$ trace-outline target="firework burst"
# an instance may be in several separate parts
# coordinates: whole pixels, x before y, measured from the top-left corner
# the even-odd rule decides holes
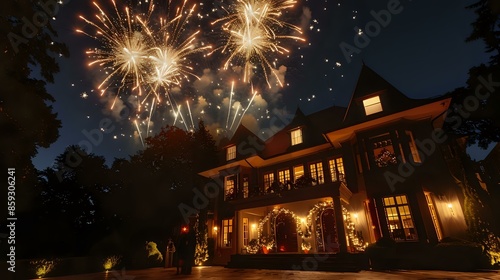
[[[114,12],[113,16],[107,14],[103,8],[97,2],[93,3],[98,12],[93,20],[80,16],[82,20],[95,30],[91,33],[78,29],[77,32],[84,34],[100,42],[102,46],[86,51],[87,55],[92,59],[88,66],[97,66],[106,74],[98,86],[101,96],[107,91],[115,89],[115,97],[110,109],[115,106],[116,100],[122,93],[126,92],[137,97],[137,117],[132,121],[137,129],[142,143],[144,143],[138,121],[142,106],[149,112],[146,133],[148,135],[154,105],[158,106],[171,105],[174,115],[180,113],[180,107],[170,93],[173,86],[180,86],[183,80],[189,81],[190,77],[198,78],[190,64],[192,55],[210,48],[212,46],[197,46],[196,37],[200,31],[191,32],[186,26],[197,5],[187,8],[187,0],[183,1],[181,6],[175,10],[171,19],[169,10],[166,17],[156,17],[155,6],[152,1],[148,3],[147,11],[135,14],[127,7],[121,12],[115,1],[111,0]],[[149,97],[153,97],[151,108],[147,108]],[[162,102],[162,96],[167,96],[167,102]]]
[[[76,31],[102,42],[102,47],[87,51],[88,56],[93,60],[88,66],[98,65],[107,74],[98,87],[102,94],[111,87],[117,86],[116,98],[123,91],[128,90],[130,94],[141,96],[146,92],[145,97],[140,98],[139,111],[141,106],[152,94],[159,105],[161,101],[161,95],[168,95],[170,88],[174,85],[180,86],[182,80],[197,76],[193,73],[189,58],[193,54],[210,48],[210,46],[197,46],[195,42],[198,31],[187,34],[185,26],[192,14],[196,6],[195,4],[186,12],[187,0],[176,11],[175,15],[169,20],[161,18],[153,22],[152,18],[156,6],[150,1],[147,11],[136,15],[130,12],[129,8],[125,7],[123,15],[119,10],[114,0],[111,0],[116,16],[110,17],[100,5],[93,2],[99,13],[95,15],[97,20],[92,21],[82,16],[80,18],[95,29],[95,35],[81,30]]]
[[[305,41],[305,39],[299,36],[289,35],[283,34],[291,31],[302,35],[301,29],[297,26],[288,23],[280,19],[284,10],[291,8],[296,4],[296,0],[238,0],[227,10],[228,15],[213,22],[214,25],[220,23],[222,24],[222,29],[226,35],[226,40],[224,45],[214,50],[220,50],[223,54],[227,53],[228,57],[224,64],[224,69],[226,69],[232,64],[243,65],[243,81],[248,82],[253,72],[254,65],[259,65],[263,70],[266,81],[269,87],[271,87],[269,80],[269,72],[276,77],[279,84],[283,86],[275,70],[275,67],[271,61],[271,57],[276,54],[280,54],[289,53],[288,49],[281,45],[281,41],[287,39]]]

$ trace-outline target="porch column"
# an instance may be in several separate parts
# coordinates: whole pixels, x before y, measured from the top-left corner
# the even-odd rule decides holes
[[[233,244],[234,244],[233,250],[233,254],[239,254],[241,253],[240,249],[242,246],[242,240],[240,240],[239,235],[240,214],[240,210],[235,211],[235,212],[233,224],[233,234],[234,240]]]
[[[347,251],[347,247],[346,232],[344,226],[346,224],[344,224],[342,208],[340,196],[334,196],[333,199],[333,204],[335,212],[335,217],[336,221],[338,238],[340,247],[340,252],[342,253],[346,253]]]

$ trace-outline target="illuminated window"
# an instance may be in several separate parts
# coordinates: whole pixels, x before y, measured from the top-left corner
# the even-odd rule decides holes
[[[222,220],[222,246],[225,247],[231,247],[232,235],[233,227],[233,223],[232,219]]]
[[[274,173],[266,173],[268,174],[264,174],[264,190],[266,193],[268,189],[274,181]]]
[[[426,201],[427,201],[429,209],[433,223],[436,233],[438,240],[441,240],[442,238],[442,234],[439,222],[437,215],[437,213],[434,206],[433,200],[431,196],[431,193],[427,192],[425,192]]]
[[[243,245],[246,246],[248,245],[249,237],[249,220],[248,218],[244,218],[242,219],[243,225]]]
[[[248,198],[249,192],[249,178],[248,176],[244,176],[243,179],[243,198]]]
[[[332,182],[336,182],[338,181],[345,182],[345,173],[344,169],[343,160],[340,156],[339,158],[329,160],[329,165],[330,173],[332,180]]]
[[[280,183],[285,184],[289,182],[290,180],[290,171],[291,170],[288,169],[284,170],[278,171],[278,179]]]
[[[302,165],[298,165],[300,166],[295,166],[293,169],[294,182],[298,180],[297,179],[303,176],[304,176],[304,166]]]
[[[322,162],[320,162],[316,163],[310,164],[310,172],[312,179],[314,179],[313,185],[319,184],[323,184],[324,183],[324,179]]]
[[[375,161],[376,166],[380,167],[384,167],[392,165],[397,165],[398,161],[396,156],[395,151],[390,134],[386,132],[386,134],[371,138],[373,142],[373,153]]]
[[[395,196],[387,197],[383,198],[383,204],[385,212],[387,223],[388,228],[391,236],[395,241],[414,241],[418,240],[417,234],[406,195]]]
[[[365,108],[365,113],[367,116],[372,114],[380,112],[383,110],[382,107],[379,96],[376,96],[363,100],[364,110]]]
[[[235,181],[236,181],[235,175],[225,176],[224,190],[225,196],[225,200],[230,200],[235,198],[236,191],[235,188]]]
[[[228,161],[236,158],[236,146],[234,145],[232,146],[231,146],[227,148],[226,159]]]
[[[291,131],[291,144],[294,145],[295,145],[299,144],[303,142],[302,135],[302,131],[300,128]]]
[[[411,131],[406,131],[409,141],[409,145],[413,160],[413,162],[417,163],[421,163],[421,161],[418,150],[415,143],[413,135]]]

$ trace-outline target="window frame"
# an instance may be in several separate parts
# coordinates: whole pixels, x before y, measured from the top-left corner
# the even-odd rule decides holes
[[[372,115],[383,111],[383,107],[380,99],[380,95],[376,95],[368,98],[363,99],[363,101],[362,101],[366,117],[367,116]]]
[[[263,174],[263,180],[264,192],[268,192],[267,191],[271,186],[275,180],[274,172],[268,172]]]
[[[233,223],[233,219],[231,218],[229,219],[223,219],[222,222],[221,242],[221,246],[224,248],[231,248],[232,246],[232,241]]]
[[[386,220],[386,225],[390,235],[396,242],[417,242],[419,239],[415,222],[407,195],[404,194],[382,197],[382,205],[384,213]],[[408,227],[409,222],[414,227]],[[396,226],[395,228],[390,228],[393,224]],[[390,217],[394,217],[397,219],[390,219]],[[396,221],[397,222],[392,224],[392,221]],[[400,213],[404,211],[403,215]],[[394,236],[399,235],[398,238]],[[389,201],[392,204],[388,204]],[[409,238],[410,235],[413,238]],[[390,208],[390,214],[388,210],[389,210]]]
[[[323,163],[322,161],[318,161],[309,164],[309,169],[310,175],[312,179],[316,180],[316,182],[313,182],[313,185],[320,185],[325,183]]]
[[[345,172],[345,168],[343,160],[343,157],[336,157],[328,160],[328,166],[332,182],[336,182],[340,181],[345,183],[346,181],[345,176],[346,178]]]
[[[234,199],[235,198],[236,190],[236,186],[237,178],[236,174],[231,174],[233,175],[228,175],[224,177],[224,199],[225,201]],[[230,186],[228,183],[229,182],[233,182],[232,185],[232,193],[229,194]]]
[[[236,158],[236,145],[232,145],[226,148],[226,161],[228,161],[232,160]]]
[[[306,175],[304,165],[302,164],[297,165],[293,166],[293,177],[294,181],[293,181],[294,183],[301,177]],[[302,173],[301,175],[297,177],[296,172],[296,168],[299,168],[297,167],[302,167]]]
[[[294,146],[303,143],[303,137],[302,128],[299,127],[299,128],[294,129],[290,131],[290,133],[291,145]],[[294,135],[298,132],[300,134],[296,135]]]

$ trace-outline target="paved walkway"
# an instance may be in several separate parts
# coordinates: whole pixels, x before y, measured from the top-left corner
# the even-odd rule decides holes
[[[281,270],[232,269],[216,267],[194,267],[192,275],[175,275],[175,269],[156,268],[141,270],[130,270],[113,271],[106,273],[100,273],[61,277],[49,278],[43,278],[49,280],[136,280],[192,279],[236,279],[241,280],[245,279],[258,280],[268,279],[277,280],[294,280],[298,279],[311,280],[352,280],[356,279],[381,280],[404,279],[433,280],[461,280],[500,279],[500,272],[465,272],[429,271],[392,271],[384,272],[364,271],[357,273],[348,273],[305,271]]]

